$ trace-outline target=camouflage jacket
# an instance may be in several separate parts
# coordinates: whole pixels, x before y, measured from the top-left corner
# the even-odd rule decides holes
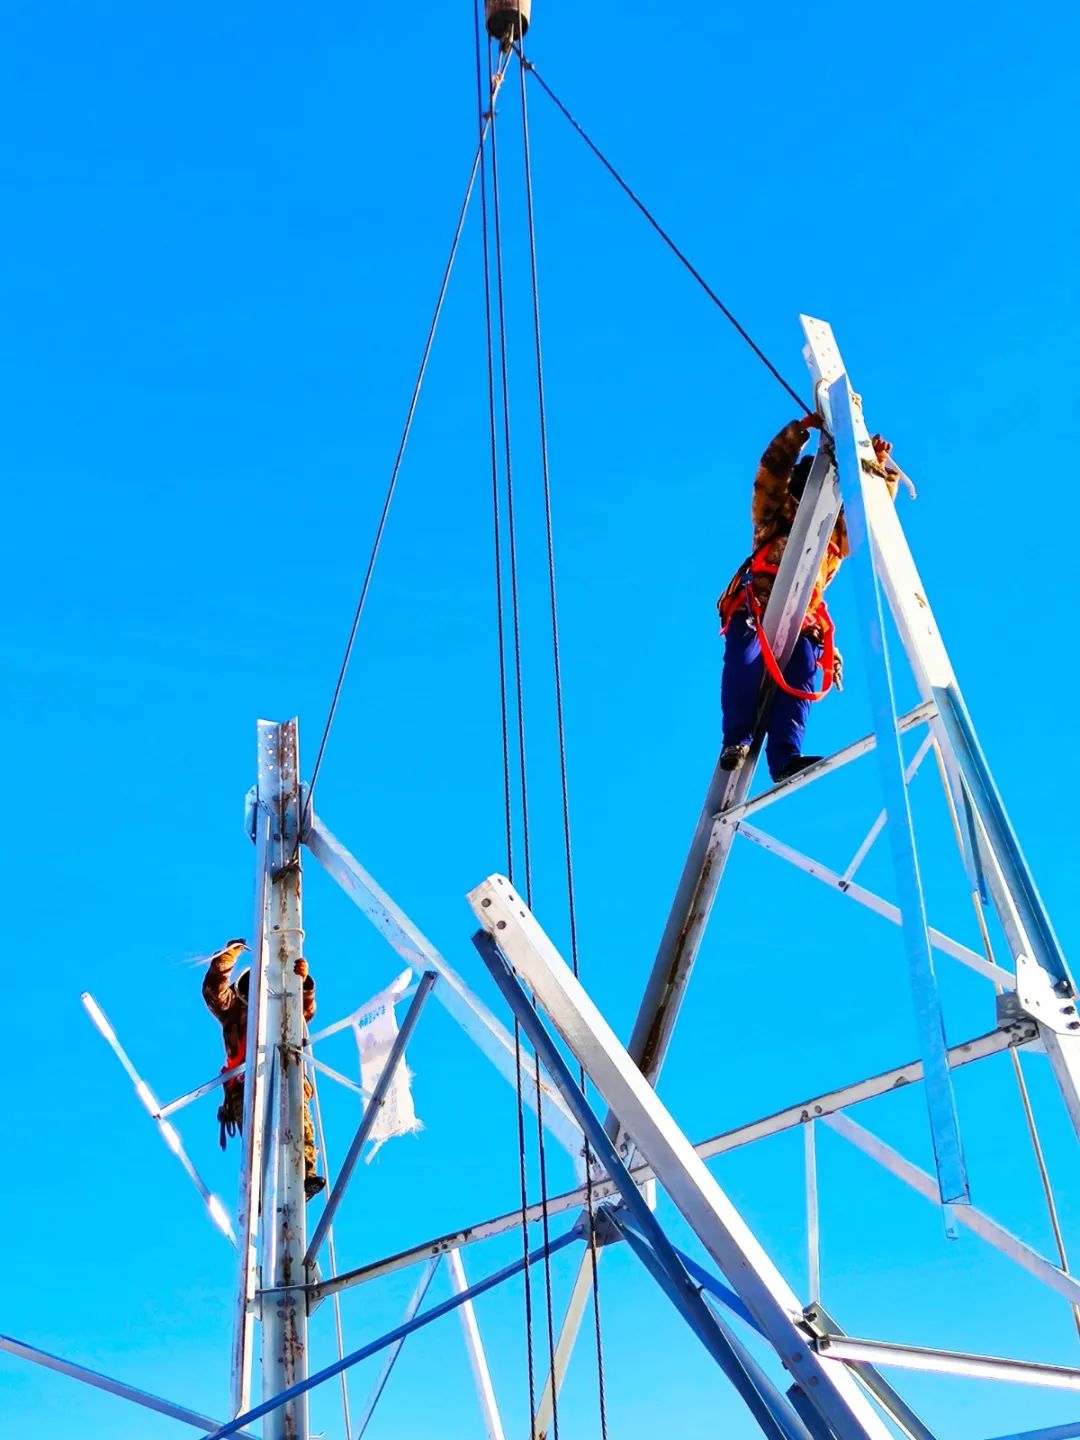
[[[248,1010],[247,1000],[239,994],[231,979],[237,957],[229,950],[223,950],[212,956],[202,984],[202,994],[208,1009],[221,1024],[226,1056],[229,1060],[236,1060],[244,1055],[246,1045]],[[305,1022],[310,1022],[316,1013],[315,984],[313,977],[309,974],[304,980],[303,995],[303,1013]]]
[[[799,501],[788,487],[796,462],[809,437],[809,429],[800,418],[789,423],[772,439],[761,458],[755,476],[752,499],[753,534],[751,556],[757,556],[769,567],[780,567]],[[808,609],[808,615],[815,610],[849,550],[846,524],[842,510],[835,524],[826,555],[820,569]],[[757,573],[750,583],[763,611],[767,605],[775,579],[774,573]],[[744,561],[725,592],[725,599],[740,586],[748,564]],[[820,640],[820,629],[809,621],[804,627],[805,632]]]
[[[773,439],[762,456],[755,476],[752,501],[753,536],[751,557],[759,555],[767,566],[780,567],[799,501],[789,490],[789,483],[800,453],[809,439],[809,429],[800,418],[789,423]],[[850,550],[845,516],[842,508],[836,520],[812,593],[803,632],[821,642],[821,629],[809,619],[820,603]],[[753,575],[751,585],[763,611],[767,605],[775,579],[773,572]],[[748,566],[745,561],[729,584],[721,603],[738,589]],[[885,481],[891,498],[895,499],[897,484],[895,476],[886,476]]]

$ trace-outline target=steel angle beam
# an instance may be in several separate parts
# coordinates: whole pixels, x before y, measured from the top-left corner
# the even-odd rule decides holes
[[[523,987],[494,937],[482,929],[473,940],[503,995],[596,1150],[599,1160],[610,1172],[633,1223],[624,1223],[616,1211],[604,1210],[604,1220],[612,1224],[656,1280],[732,1384],[769,1440],[812,1440],[803,1426],[790,1415],[779,1393],[723,1322],[710,1310],[646,1200],[631,1177],[612,1140],[572,1076],[565,1061],[548,1034]]]
[[[464,1338],[488,1440],[505,1440],[505,1437],[478,1323],[471,1299],[466,1299],[459,1309]],[[453,1251],[447,1255],[447,1266],[455,1293],[461,1297],[467,1294],[468,1282],[459,1252]]]
[[[653,1170],[664,1189],[738,1294],[789,1372],[812,1388],[812,1403],[840,1440],[864,1437],[887,1440],[889,1431],[848,1371],[818,1355],[804,1327],[800,1302],[636,1065],[506,878],[494,874],[472,891],[468,899],[480,923],[514,972],[532,990],[551,1022]],[[654,1219],[633,1184],[622,1198]],[[590,1125],[588,1135],[602,1161],[606,1161],[603,1131],[597,1136]],[[542,1044],[543,1025],[532,1038]],[[580,1112],[577,1117],[585,1127],[588,1117]]]
[[[260,798],[256,787],[254,822],[255,860],[255,885],[246,1056],[256,1061],[245,1081],[238,1217],[240,1235],[234,1306],[231,1375],[231,1400],[234,1414],[246,1409],[250,1401],[253,1335],[257,1304],[258,1228],[262,1183],[262,1157],[265,1139],[265,1117],[268,1080],[265,1049],[266,935],[270,861],[271,814],[268,794]]]
[[[435,989],[435,998],[516,1089],[518,1072],[513,1038],[405,914],[316,816],[312,816],[305,840],[309,850],[418,977],[426,970],[434,970],[442,981]],[[544,1124],[581,1169],[582,1161],[581,1135],[560,1097],[541,1072],[540,1083]],[[520,1065],[526,1083],[522,1085],[524,1099],[532,1108],[536,1107],[535,1067],[529,1057],[521,1056]]]
[[[1080,1420],[1057,1426],[996,1437],[995,1440],[1076,1440],[1080,1435]]]
[[[760,1411],[755,1416],[764,1434],[778,1440],[815,1440],[814,1430],[785,1404],[784,1398],[771,1382],[743,1344],[706,1303],[692,1285],[686,1294],[681,1285],[685,1272],[672,1274],[665,1262],[632,1228],[613,1215],[612,1219],[629,1247],[650,1272],[715,1360],[728,1371],[736,1361]]]
[[[825,884],[865,908],[898,926],[903,926],[903,914],[900,908],[853,881],[848,879],[772,836],[744,823],[738,828],[741,836]],[[931,946],[1004,988],[1011,988],[1014,979],[1009,972],[933,927],[928,927],[927,934]]]
[[[922,1062],[913,1061],[809,1099],[694,1144],[702,1159],[712,1158],[866,1101],[919,1082],[923,1073]],[[454,1250],[492,1237],[521,1226],[522,1214],[521,1208],[432,1238],[403,1251],[327,1279],[309,1288],[314,1302],[340,1290],[362,1284]],[[949,1063],[954,1069],[1014,1048],[1032,1045],[1038,1038],[1038,1029],[1034,1021],[1023,1019],[949,1048]],[[547,1198],[546,1207],[549,1216],[579,1209],[588,1203],[588,1188],[584,1186]],[[609,1177],[594,1181],[592,1193],[595,1204],[618,1193],[618,1186]],[[640,1160],[629,1169],[631,1178],[638,1187],[656,1178],[651,1166]],[[537,1223],[543,1218],[544,1204],[536,1201],[525,1209],[527,1223]],[[579,1321],[588,1299],[587,1287],[579,1303],[574,1301]]]
[[[355,1440],[361,1440],[389,1379],[405,1341],[404,1336],[390,1346],[379,1375],[369,1396],[355,1430]],[[438,1267],[441,1256],[428,1261],[419,1279],[403,1316],[403,1324],[408,1324],[417,1313]]]
[[[961,1224],[971,1230],[1072,1304],[1080,1303],[1080,1279],[1066,1273],[974,1206],[958,1207],[955,1213]],[[908,1160],[892,1147],[845,1115],[824,1116],[823,1122],[915,1191],[932,1202],[937,1201],[936,1187],[932,1177]]]
[[[727,825],[735,824],[746,816],[768,807],[874,750],[877,744],[877,732],[864,736],[831,755],[818,760],[793,776],[738,804],[729,805],[715,818]],[[937,713],[933,702],[923,702],[898,717],[899,733],[905,733],[931,721]]]
[[[819,396],[832,432],[861,611],[861,621],[881,780],[888,814],[887,836],[892,854],[918,1032],[925,1071],[925,1091],[942,1204],[968,1204],[970,1196],[953,1088],[949,1071],[943,1015],[930,941],[898,724],[881,597],[864,495],[871,485],[882,488],[880,480],[866,472],[866,465],[875,463],[874,452],[844,373],[828,386],[827,400]]]
[[[822,1336],[818,1342],[819,1352],[850,1362],[1014,1383],[1045,1388],[1056,1388],[1080,1392],[1080,1370],[1051,1364],[922,1347],[843,1336]]]
[[[661,1069],[729,853],[730,842],[713,845],[713,822],[717,815],[746,802],[753,779],[759,744],[750,759],[734,773],[715,768],[627,1049],[647,1079],[654,1083]],[[821,454],[811,471],[764,617],[764,630],[781,665],[788,661],[797,639],[840,506],[836,476],[830,461]]]
[[[273,1302],[260,1307],[263,1398],[297,1386],[307,1375],[307,1303],[303,1288],[306,1225],[303,1060],[303,982],[295,968],[303,953],[300,822],[301,800],[298,728],[296,719],[280,724],[259,721],[258,797],[270,810],[269,882],[264,954],[265,989],[259,1004],[271,1077],[263,1165],[264,1190],[260,1263],[263,1287],[277,1291]],[[265,1440],[308,1440],[307,1392],[300,1389],[283,1408],[276,1409],[263,1431]],[[260,1127],[251,1119],[252,1134]]]
[[[311,1267],[328,1233],[370,1133],[381,1112],[425,1003],[437,979],[435,971],[425,971],[408,1011],[396,1036],[370,1100],[364,1108],[362,1117],[304,1257],[305,1267]]]
[[[0,1350],[79,1381],[93,1388],[99,1389],[135,1404],[186,1424],[204,1432],[214,1430],[222,1423],[173,1402],[155,1396],[83,1366],[68,1361],[8,1336],[0,1336]],[[243,1440],[257,1440],[249,1431],[236,1430],[236,1434]]]
[[[422,1311],[375,1340],[335,1361],[214,1430],[207,1440],[219,1440],[240,1433],[247,1424],[277,1411],[287,1404],[365,1360],[389,1348],[410,1334],[430,1324],[456,1309],[467,1301],[475,1299],[539,1262],[546,1255],[553,1255],[582,1238],[580,1227],[576,1225],[572,1230],[503,1267],[498,1271],[469,1286],[468,1290]]]
[[[1080,1031],[1069,1028],[1078,1017],[1063,1010],[1075,1004],[1076,989],[1050,921],[978,743],[948,653],[898,515],[881,486],[870,486],[866,492],[866,514],[877,564],[877,572],[922,699],[935,701],[938,713],[932,723],[956,811],[969,822],[961,831],[963,856],[974,889],[981,894],[985,885],[1008,941],[1017,972],[1017,988],[1022,1004],[1041,1026],[1042,1037],[1075,1129],[1080,1135]],[[829,325],[803,316],[808,341],[805,354],[818,391],[844,373],[844,365]]]
[[[863,1362],[854,1362],[849,1368],[867,1391],[888,1414],[908,1440],[937,1440],[936,1436],[915,1412],[873,1365]],[[804,1313],[806,1321],[819,1339],[827,1335],[836,1338],[845,1338],[845,1333],[819,1301],[809,1305]]]
[[[731,849],[735,827],[716,837],[713,824],[717,814],[746,801],[752,785],[763,740],[762,709],[750,754],[741,769],[731,773],[715,767],[629,1041],[628,1052],[652,1085],[661,1071]],[[831,459],[820,450],[806,485],[764,616],[765,632],[781,665],[786,664],[797,640],[840,507],[839,491]],[[552,1381],[557,1390],[575,1341],[574,1316],[571,1311],[562,1326],[559,1349],[562,1366],[549,1380],[533,1426],[542,1438],[550,1421]],[[632,1150],[610,1113],[606,1123],[625,1158]],[[580,1272],[573,1294],[578,1297],[583,1281]]]

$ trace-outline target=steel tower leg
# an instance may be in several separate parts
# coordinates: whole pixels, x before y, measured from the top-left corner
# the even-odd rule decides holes
[[[305,1281],[304,1255],[306,1247],[303,1134],[303,1003],[301,978],[295,974],[295,963],[303,952],[299,824],[301,807],[297,721],[280,724],[259,722],[259,798],[266,796],[270,812],[270,887],[267,928],[266,1038],[271,1077],[265,1166],[272,1183],[266,1196],[262,1232],[262,1374],[264,1398],[269,1399],[307,1377],[307,1299],[301,1287]],[[264,1432],[265,1440],[308,1440],[308,1397],[303,1393],[269,1414]]]

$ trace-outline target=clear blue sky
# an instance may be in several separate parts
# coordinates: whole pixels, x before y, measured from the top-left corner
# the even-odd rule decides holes
[[[197,958],[251,924],[251,850],[240,825],[259,718],[298,715],[310,767],[475,139],[469,6],[262,5],[9,4],[0,52],[5,210],[0,369],[8,498],[10,1034],[4,1331],[211,1412],[225,1409],[232,1258],[80,1008],[79,991],[94,991],[159,1095],[176,1094],[213,1072],[221,1044],[199,998]],[[635,0],[610,14],[536,0],[532,57],[801,390],[799,310],[832,320],[867,409],[921,489],[902,513],[976,722],[1066,947],[1076,940],[1077,677],[1070,626],[1077,408],[1075,7],[700,6],[678,18]],[[757,454],[793,408],[538,94],[532,114],[583,976],[621,1034],[628,1033],[719,741],[715,597],[748,547],[748,490]],[[499,1004],[469,945],[465,890],[503,864],[477,213],[464,245],[319,795],[322,815],[493,1005]],[[914,1027],[898,932],[745,845],[735,854],[661,1091],[688,1133],[700,1137],[915,1054]],[[851,1333],[1078,1363],[1068,1307],[970,1237],[947,1245],[933,1209],[826,1134],[821,1145],[824,1299]],[[362,1261],[514,1205],[517,1155],[509,1091],[433,1004],[410,1055],[424,1135],[389,1146],[361,1176],[338,1238],[342,1263]],[[538,914],[565,941],[515,105],[502,105]],[[627,1253],[604,1262],[605,1336],[611,1435],[756,1433],[721,1378]],[[1035,1245],[1051,1243],[1007,1063],[956,1080],[976,1201]],[[455,1320],[409,1343],[371,1436],[476,1436],[480,1423]],[[397,960],[312,863],[305,888],[309,954],[328,1021],[387,983]],[[176,1426],[6,1359],[0,1367],[7,1432],[147,1440]],[[805,1288],[799,1136],[783,1137],[716,1170],[797,1288]],[[943,1436],[972,1440],[1076,1415],[1068,1394],[896,1377]],[[879,806],[872,763],[776,816],[777,833],[842,868]],[[978,942],[931,773],[915,791],[933,920]],[[526,1424],[520,1288],[481,1303],[498,1393],[514,1434]],[[1076,1146],[1041,1057],[1027,1061],[1070,1243],[1080,1256]],[[813,715],[814,748],[838,745],[869,728],[849,577],[841,576],[834,608],[848,635],[849,686]],[[414,1282],[407,1274],[350,1296],[344,1323],[352,1346],[394,1323]],[[181,1115],[181,1134],[216,1190],[234,1196],[236,1152],[218,1153],[212,1101]],[[858,1115],[924,1164],[930,1155],[919,1096],[897,1095]],[[988,987],[941,961],[951,1041],[993,1024]],[[565,1396],[564,1435],[595,1435],[595,1373],[583,1343]],[[338,1156],[358,1117],[345,1092],[323,1096]],[[476,1276],[515,1252],[513,1238],[465,1257]],[[312,1407],[316,1426],[342,1433],[330,1389]],[[867,881],[890,892],[885,851],[868,862]],[[317,1358],[333,1344],[326,1309],[313,1322]],[[552,1267],[560,1298],[577,1260]],[[355,1068],[344,1038],[326,1059]],[[353,1375],[358,1406],[374,1370]]]

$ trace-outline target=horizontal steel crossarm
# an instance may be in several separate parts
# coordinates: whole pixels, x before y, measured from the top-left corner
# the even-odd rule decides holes
[[[801,1382],[812,1386],[812,1403],[841,1440],[863,1437],[885,1440],[889,1432],[848,1371],[817,1354],[803,1325],[801,1303],[699,1156],[532,915],[504,877],[493,874],[467,897],[477,918],[522,981],[532,990],[548,1017],[657,1176],[659,1182],[754,1317],[786,1368]]]
[[[854,1363],[849,1367],[857,1379],[890,1416],[908,1440],[938,1440],[934,1433],[874,1366],[866,1363]],[[819,1338],[826,1335],[836,1338],[844,1337],[845,1333],[833,1316],[826,1311],[819,1301],[814,1301],[804,1313],[810,1327]]]
[[[518,1086],[518,1069],[513,1038],[404,913],[316,816],[312,816],[305,842],[311,852],[418,977],[425,969],[435,970],[442,982],[435,990],[435,997],[512,1085]],[[581,1135],[558,1094],[541,1073],[542,1112],[545,1125],[580,1168],[582,1157]],[[536,1089],[534,1064],[528,1057],[522,1056],[520,1062],[525,1083],[522,1088],[527,1103],[535,1109]]]
[[[203,1432],[212,1430],[222,1423],[199,1413],[47,1352],[5,1335],[0,1335],[0,1349],[45,1368],[64,1375],[138,1405],[184,1423]],[[237,1434],[244,1440],[257,1440],[250,1432],[238,1429]]]
[[[898,926],[903,923],[900,908],[853,881],[846,881],[843,876],[781,841],[752,826],[743,824],[738,831],[745,838]],[[1015,984],[1014,977],[1007,971],[933,927],[927,927],[931,945],[988,979],[1011,990]],[[721,816],[716,824],[724,823]]]
[[[826,1336],[818,1340],[818,1351],[846,1361],[976,1378],[1003,1381],[1047,1388],[1080,1390],[1080,1370],[1051,1364],[847,1337]]]
[[[871,1077],[812,1098],[697,1143],[694,1148],[706,1160],[824,1116],[922,1080],[922,1061],[917,1059]],[[325,1298],[337,1291],[364,1283],[451,1251],[495,1236],[522,1225],[521,1208],[479,1223],[446,1233],[397,1254],[330,1278],[310,1288],[313,1299]],[[1034,1021],[1024,1021],[1005,1029],[998,1029],[949,1048],[949,1063],[954,1068],[1034,1042],[1039,1034]],[[549,1216],[576,1210],[587,1203],[588,1191],[584,1186],[548,1198],[547,1208]],[[599,1202],[618,1193],[616,1184],[609,1179],[597,1179],[593,1185],[593,1200]],[[637,1186],[656,1178],[652,1167],[643,1161],[632,1166],[629,1173]],[[543,1203],[537,1202],[526,1209],[527,1223],[539,1222],[543,1215]]]
[[[797,791],[873,751],[877,744],[876,734],[870,733],[800,771],[796,775],[773,786],[761,793],[724,809],[720,814],[726,822],[731,823],[786,798]],[[931,720],[936,713],[936,705],[931,701],[922,703],[898,717],[898,728],[901,733],[906,733]]]
[[[399,1341],[415,1331],[450,1313],[468,1300],[475,1299],[543,1259],[546,1254],[554,1254],[582,1238],[582,1226],[577,1225],[547,1246],[541,1245],[529,1253],[528,1257],[519,1258],[472,1285],[462,1294],[455,1295],[402,1323],[382,1336],[307,1377],[303,1381],[272,1397],[213,1431],[205,1440],[223,1440],[227,1436],[239,1434],[245,1425],[268,1414]]]
[[[154,1119],[164,1119],[223,1085],[227,1081],[243,1078],[246,1074],[247,1066],[246,1062],[241,1062],[238,1066],[227,1070],[220,1070],[214,1077],[162,1106],[154,1114]]]
[[[1074,1305],[1080,1302],[1080,1280],[1065,1273],[984,1213],[971,1205],[956,1208],[956,1219]],[[938,1197],[934,1179],[891,1147],[845,1115],[837,1114],[824,1118],[823,1122],[925,1198],[936,1204]]]
[[[369,1101],[371,1097],[361,1084],[351,1079],[318,1059],[309,1052],[305,1052],[305,1060],[313,1069],[322,1073],[340,1085],[360,1095],[365,1101]]]

